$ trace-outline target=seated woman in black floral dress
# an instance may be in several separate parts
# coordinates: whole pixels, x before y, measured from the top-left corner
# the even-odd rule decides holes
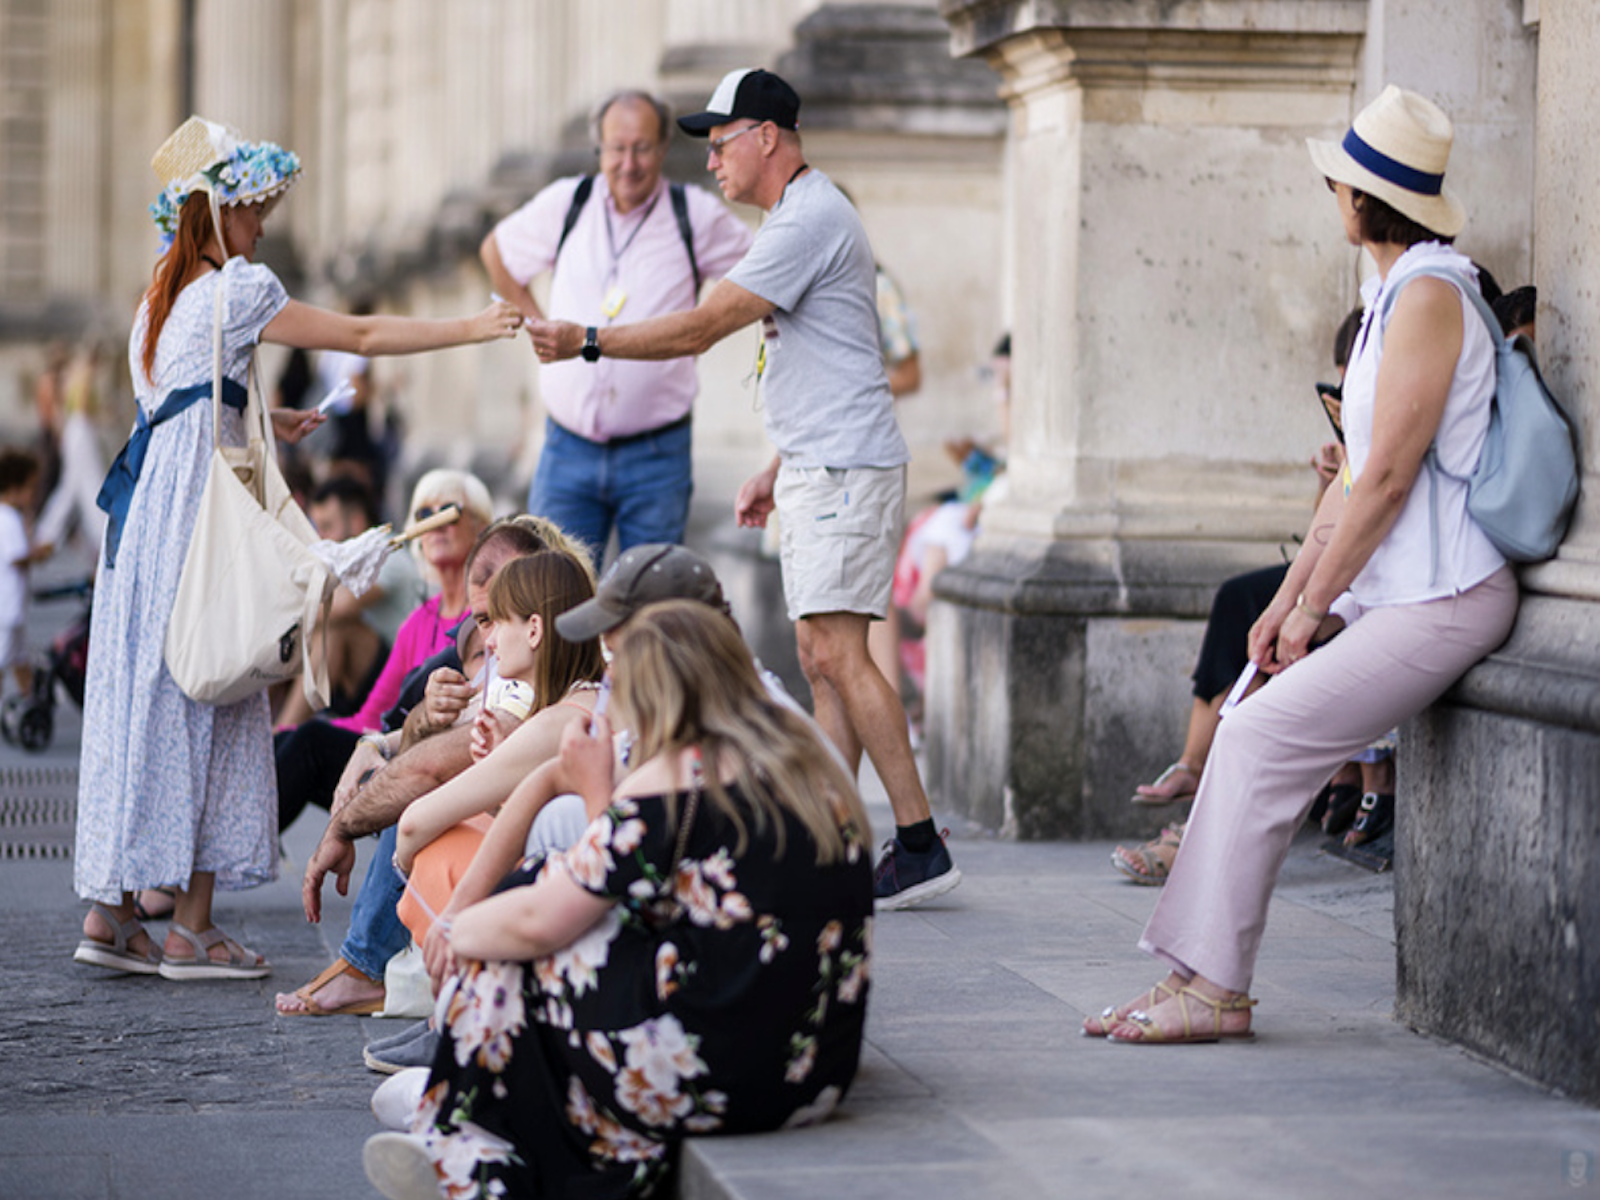
[[[366,1145],[367,1173],[392,1200],[442,1196],[635,1196],[660,1192],[685,1134],[765,1132],[822,1119],[838,1105],[856,1072],[864,1026],[873,910],[867,822],[855,789],[803,720],[770,700],[732,623],[703,604],[673,600],[644,609],[613,639],[613,713],[632,734],[635,769],[613,790],[610,722],[602,715],[568,729],[554,776],[599,814],[576,846],[549,859],[529,886],[513,887],[461,913],[448,935],[459,966],[441,992],[437,1014],[445,1035],[411,1134],[379,1134]]]

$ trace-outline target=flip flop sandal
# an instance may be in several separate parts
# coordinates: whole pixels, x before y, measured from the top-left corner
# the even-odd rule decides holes
[[[153,975],[159,973],[163,958],[160,948],[153,944],[145,954],[139,954],[129,948],[131,938],[144,929],[137,918],[122,923],[106,905],[93,903],[90,911],[97,913],[114,933],[110,943],[85,936],[74,951],[73,959],[78,962],[134,974]]]
[[[370,983],[379,983],[339,956],[316,977],[293,993],[305,1006],[303,1010],[277,1010],[280,1015],[292,1017],[304,1016],[321,1017],[340,1015],[372,1015],[381,1011],[385,1004],[385,996],[358,1001],[335,1007],[324,1007],[313,998],[316,993],[338,976],[348,974]]]
[[[1132,882],[1141,886],[1162,886],[1169,875],[1183,836],[1180,826],[1167,826],[1158,838],[1136,847],[1118,846],[1110,856],[1114,867]],[[1129,861],[1123,855],[1134,857],[1139,865]]]
[[[271,968],[264,958],[247,949],[215,927],[198,933],[173,920],[168,930],[189,943],[194,952],[193,956],[175,960],[170,954],[164,957],[158,970],[162,977],[174,981],[193,981],[215,979],[236,980],[261,978],[270,973]],[[222,945],[229,951],[226,959],[212,960],[209,951],[216,945]]]
[[[1126,1044],[1191,1044],[1212,1043],[1228,1040],[1252,1040],[1255,1035],[1251,1029],[1234,1032],[1222,1032],[1222,1015],[1227,1012],[1249,1011],[1257,1004],[1256,1000],[1243,995],[1229,1000],[1214,999],[1186,986],[1178,990],[1176,997],[1183,1019],[1183,1034],[1166,1035],[1147,1013],[1137,1010],[1128,1014],[1123,1023],[1138,1030],[1138,1037],[1124,1037],[1112,1032],[1107,1040]],[[1189,1005],[1191,999],[1211,1010],[1211,1026],[1209,1030],[1195,1029]]]
[[[1098,1016],[1086,1018],[1081,1031],[1082,1036],[1096,1038],[1108,1037],[1112,1028],[1121,1021],[1127,1019],[1129,1013],[1143,1007],[1148,1002],[1152,1007],[1166,997],[1174,996],[1178,993],[1163,981],[1156,984],[1140,998],[1128,1012],[1119,1012],[1115,1006],[1107,1006]],[[1090,1022],[1098,1022],[1098,1029],[1091,1028]]]
[[[1152,784],[1142,786],[1129,801],[1132,805],[1152,807],[1169,805],[1192,799],[1197,791],[1198,777],[1195,771],[1180,761],[1169,765]],[[1180,784],[1177,791],[1165,794],[1153,794],[1176,775],[1188,776],[1188,785]]]

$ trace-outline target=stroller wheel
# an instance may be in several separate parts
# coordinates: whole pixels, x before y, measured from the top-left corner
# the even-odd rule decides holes
[[[21,710],[18,718],[16,732],[16,741],[25,750],[33,752],[41,751],[49,747],[53,734],[53,713],[48,707],[35,705]]]
[[[30,698],[22,695],[15,695],[6,698],[0,705],[0,738],[13,745],[18,743],[18,731],[22,712],[30,702]]]

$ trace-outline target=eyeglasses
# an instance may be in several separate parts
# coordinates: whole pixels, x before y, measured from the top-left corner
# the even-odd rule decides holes
[[[602,144],[597,148],[602,158],[622,159],[630,155],[635,159],[643,159],[659,156],[664,149],[660,142],[642,143],[628,145],[614,145]]]
[[[412,523],[420,523],[442,512],[458,510],[459,506],[454,502],[448,502],[438,505],[426,505],[418,507],[412,514]]]
[[[710,154],[714,154],[720,157],[723,149],[727,144],[745,134],[761,127],[761,122],[715,139],[711,139],[708,144],[708,150]]]

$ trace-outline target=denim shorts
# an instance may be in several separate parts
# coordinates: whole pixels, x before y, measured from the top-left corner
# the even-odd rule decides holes
[[[781,465],[773,493],[779,522],[781,567],[789,619],[842,611],[882,618],[890,605],[894,566],[903,524],[906,471],[904,465],[891,468],[809,468]]]

